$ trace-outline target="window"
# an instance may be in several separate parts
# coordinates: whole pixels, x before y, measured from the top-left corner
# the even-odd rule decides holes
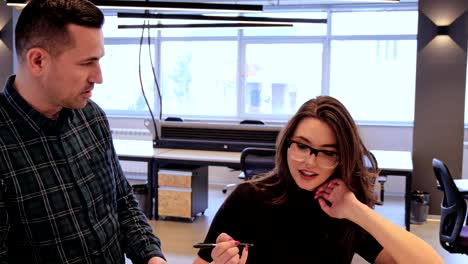
[[[391,122],[412,122],[414,117],[416,58],[416,40],[359,40],[339,41],[332,41],[331,49],[332,51],[330,77],[330,95],[339,99],[348,109],[352,114],[354,119],[362,121]]]
[[[99,103],[102,108],[111,113],[133,115],[146,115],[148,107],[146,105],[141,88],[139,76],[139,44],[126,43],[125,45],[118,45],[110,44],[105,46],[105,55],[100,61],[103,77],[103,84],[97,85],[93,92],[93,100]],[[153,107],[154,103],[154,83],[148,52],[148,46],[142,46],[142,60],[141,65],[143,86],[150,105]],[[150,46],[154,55],[154,45]]]
[[[332,22],[332,35],[345,35],[349,36],[358,35],[406,35],[408,34],[413,35],[417,34],[417,18],[418,20],[417,12],[413,11],[367,11],[361,12],[358,11],[354,12],[339,12],[333,13]]]
[[[299,23],[291,27],[287,27],[253,28],[247,28],[243,30],[245,36],[312,36],[316,35],[318,36],[322,36],[326,35],[327,29],[327,24],[323,23]],[[306,12],[294,13],[288,12],[290,13],[273,13],[255,14],[250,16],[260,16],[284,18],[295,18],[318,19],[327,19],[327,12]]]
[[[160,106],[151,67],[152,62],[162,94],[162,116],[179,116],[183,118],[227,120],[257,119],[268,120],[287,120],[303,102],[318,95],[333,95],[343,102],[357,121],[377,123],[412,123],[414,116],[414,104],[416,57],[417,4],[400,7],[396,5],[386,5],[382,8],[357,5],[351,9],[347,7],[331,7],[327,10],[294,11],[282,12],[277,8],[274,14],[267,12],[261,15],[273,17],[328,18],[328,24],[301,24],[292,28],[256,28],[240,29],[200,28],[151,30],[151,47],[147,46],[145,36],[141,63],[143,87],[151,108],[157,113]],[[109,115],[126,115],[149,116],[141,90],[138,72],[139,45],[142,29],[129,30],[117,29],[117,24],[142,24],[142,21],[118,20],[114,14],[108,14],[104,28],[106,55],[102,60],[104,83],[98,86],[93,97]]]
[[[233,41],[194,41],[190,42],[176,41],[166,41],[162,43],[161,67],[163,106],[163,114],[174,116],[235,116],[237,104],[236,80],[237,56],[237,44]]]
[[[321,94],[322,70],[322,44],[297,44],[248,44],[246,47],[246,67],[244,89],[245,101],[244,108],[244,113],[248,115],[278,115],[284,117],[293,114],[303,102],[311,98]]]

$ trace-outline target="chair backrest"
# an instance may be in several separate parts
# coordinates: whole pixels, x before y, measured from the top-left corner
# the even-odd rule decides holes
[[[444,194],[441,204],[441,215],[439,237],[442,247],[448,251],[454,253],[458,253],[462,251],[466,251],[466,249],[459,249],[456,243],[456,241],[460,234],[460,232],[463,227],[466,216],[467,206],[463,196],[459,191],[454,181],[446,164],[440,160],[434,158],[432,161],[433,170]]]
[[[243,171],[246,180],[250,179],[254,176],[263,173],[267,172],[273,169],[275,165],[275,153],[276,153],[275,149],[265,148],[248,147],[244,149],[241,153],[240,162],[242,172]]]
[[[260,125],[264,125],[265,123],[263,121],[259,120],[250,120],[246,119],[248,120],[243,120],[239,123],[242,124]]]
[[[373,167],[374,164],[376,170],[377,168],[378,170],[378,163],[376,158],[374,154],[370,151],[369,150],[369,155],[364,155],[364,166],[369,169]]]

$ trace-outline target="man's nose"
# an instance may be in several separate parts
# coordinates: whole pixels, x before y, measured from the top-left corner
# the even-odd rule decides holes
[[[100,65],[98,64],[96,68],[92,74],[89,81],[93,83],[99,84],[103,83],[102,71]]]

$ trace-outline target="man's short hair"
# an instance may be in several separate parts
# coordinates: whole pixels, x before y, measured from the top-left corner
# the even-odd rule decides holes
[[[66,27],[71,24],[94,28],[102,28],[104,21],[104,16],[100,9],[90,2],[86,0],[31,0],[21,12],[16,25],[15,32],[15,43],[16,53],[19,60],[23,61],[26,54],[29,49],[37,47],[42,48],[54,56],[59,55],[64,49],[74,45]]]

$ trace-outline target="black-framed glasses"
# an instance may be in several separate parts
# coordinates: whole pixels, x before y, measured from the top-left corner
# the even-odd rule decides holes
[[[317,149],[309,146],[303,143],[290,139],[288,141],[289,146],[288,151],[288,155],[294,160],[299,162],[303,162],[310,158],[311,155],[315,155],[316,159],[316,162],[319,167],[326,168],[333,168],[337,166],[339,162],[338,154],[334,151]]]

